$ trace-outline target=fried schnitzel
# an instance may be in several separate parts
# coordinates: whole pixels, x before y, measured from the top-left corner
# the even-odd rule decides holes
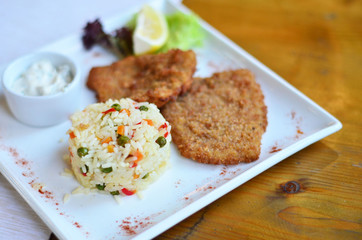
[[[87,85],[89,88],[95,90],[99,101],[103,102],[109,99],[118,99],[127,97],[139,102],[149,102],[161,107],[171,100],[175,100],[178,96],[189,89],[193,80],[192,76],[196,69],[196,54],[192,51],[183,51],[177,49],[161,54],[153,55],[129,56],[108,66],[98,67],[92,68],[89,74]]]
[[[267,108],[264,102],[264,96],[260,88],[259,84],[255,82],[253,74],[249,70],[243,69],[215,73],[212,77],[203,79],[195,79],[189,92],[183,96],[179,97],[176,101],[168,103],[162,110],[163,115],[172,126],[172,131],[173,141],[177,146],[180,152],[184,157],[192,159],[202,163],[217,164],[237,164],[241,162],[251,162],[258,159],[260,153],[262,136],[266,129],[267,125]]]

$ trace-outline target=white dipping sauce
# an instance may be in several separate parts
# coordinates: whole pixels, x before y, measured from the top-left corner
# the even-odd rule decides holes
[[[24,95],[31,96],[41,96],[52,95],[57,93],[63,91],[66,87],[72,80],[73,76],[69,65],[63,65],[56,67],[48,60],[42,60],[33,64],[16,80],[14,82],[12,88],[17,92]]]

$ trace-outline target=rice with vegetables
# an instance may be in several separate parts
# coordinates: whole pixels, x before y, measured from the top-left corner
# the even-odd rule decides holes
[[[104,103],[98,103],[90,105],[83,110],[75,113],[71,116],[72,126],[67,133],[70,135],[69,141],[70,161],[74,174],[79,182],[86,188],[92,188],[111,193],[113,195],[131,195],[140,190],[144,189],[151,183],[158,178],[168,165],[170,155],[171,127],[154,104],[144,102],[140,103],[134,101],[130,99],[123,99],[119,100],[109,100]]]

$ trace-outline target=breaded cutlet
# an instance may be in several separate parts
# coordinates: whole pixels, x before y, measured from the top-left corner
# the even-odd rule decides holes
[[[188,90],[192,83],[192,77],[196,69],[196,55],[192,50],[184,51],[174,49],[165,53],[152,55],[152,54],[137,56],[129,56],[108,66],[98,67],[92,68],[88,77],[87,86],[91,89],[96,90],[98,101],[103,102],[111,99],[130,98],[139,102],[149,102],[161,107],[171,100],[175,100],[178,96]]]
[[[259,85],[255,80],[253,75],[248,69],[239,69],[239,70],[220,72],[215,74],[209,78],[201,79],[195,79],[188,93],[180,97],[176,101],[168,103],[162,110],[165,119],[171,123],[173,140],[182,155],[202,163],[231,165],[243,162],[248,163],[258,159],[260,153],[262,136],[266,129],[267,125],[267,108],[264,102],[264,96]]]

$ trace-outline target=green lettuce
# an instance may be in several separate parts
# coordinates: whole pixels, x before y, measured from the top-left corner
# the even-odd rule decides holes
[[[199,47],[203,45],[204,35],[200,25],[199,20],[197,16],[193,14],[186,14],[179,12],[173,13],[175,14],[166,15],[166,19],[168,26],[169,36],[167,41],[158,52],[167,52],[168,50],[177,48],[183,50],[187,50],[194,47]]]

